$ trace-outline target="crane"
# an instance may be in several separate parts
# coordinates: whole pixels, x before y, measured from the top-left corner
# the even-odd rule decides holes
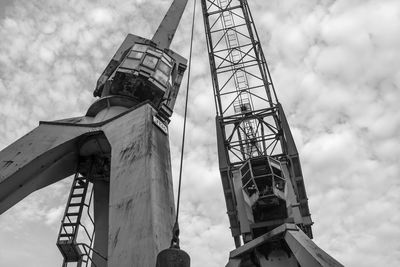
[[[228,266],[343,266],[313,243],[312,224],[299,156],[291,131],[282,106],[278,99],[270,73],[247,0],[201,0],[203,17],[216,110],[216,126],[219,168],[230,226],[236,249],[231,251]]]
[[[91,104],[84,116],[40,123],[35,129],[0,151],[0,215],[33,192],[72,175],[74,176],[56,244],[64,258],[63,267],[70,265],[103,267],[110,266],[155,266],[158,252],[169,245],[171,239],[175,212],[171,171],[171,163],[168,136],[168,127],[182,79],[186,68],[187,60],[169,48],[188,0],[174,0],[151,40],[129,33],[97,81],[93,96],[99,98]]]

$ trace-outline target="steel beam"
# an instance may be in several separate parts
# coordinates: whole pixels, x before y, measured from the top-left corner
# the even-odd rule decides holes
[[[284,238],[290,249],[299,263],[303,267],[342,267],[345,266],[341,264],[328,254],[320,248],[305,234],[301,231],[286,231]]]
[[[95,181],[93,187],[94,185],[94,223],[95,237],[93,249],[102,256],[107,257],[108,253],[109,219],[109,197],[110,183],[106,181]],[[96,267],[107,267],[107,261],[94,252],[93,255],[93,261],[96,265]]]
[[[89,128],[77,127],[72,127],[61,125],[54,125],[40,124],[39,126],[0,152],[0,214],[4,213],[8,209],[34,191],[42,188],[73,174],[76,170],[76,164],[78,156],[78,151],[76,147],[78,137],[88,132]]]
[[[271,238],[272,238],[284,233],[286,230],[298,231],[298,228],[293,224],[284,224],[263,235],[259,237],[254,239],[238,248],[230,252],[230,258],[237,258],[251,252],[252,251],[256,248],[271,240]]]
[[[152,39],[153,42],[157,44],[160,49],[169,48],[176,31],[185,8],[188,0],[174,0],[158,28]]]
[[[250,241],[238,248],[230,252],[230,259],[226,267],[236,266],[241,267],[254,266],[256,265],[246,263],[243,261],[251,255],[262,267],[294,266],[309,267],[342,267],[344,266],[330,256],[320,248],[302,231],[294,224],[286,223],[261,236]],[[264,244],[275,243],[280,240],[283,240],[287,245],[289,251],[284,251],[283,249],[273,250],[264,255],[262,247]]]

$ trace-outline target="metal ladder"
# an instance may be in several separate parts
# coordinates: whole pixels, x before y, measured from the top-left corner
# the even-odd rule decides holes
[[[229,50],[229,57],[232,64],[231,68],[234,76],[235,86],[238,93],[237,99],[234,104],[234,108],[235,114],[247,114],[251,112],[253,108],[252,106],[251,96],[248,91],[249,87],[249,83],[247,75],[244,69],[243,58],[243,54],[239,47],[240,45],[237,32],[234,30],[235,26],[234,19],[230,11],[224,11],[221,18],[223,22],[222,24],[226,31],[226,36],[225,38],[227,47]],[[239,132],[243,143],[242,148],[242,152],[245,158],[249,158],[260,154],[260,151],[255,140],[257,140],[257,130],[256,122],[252,119],[242,121],[242,131]],[[231,1],[227,0],[220,0],[220,7],[223,9],[227,9]]]
[[[88,266],[89,262],[92,262],[90,255],[94,236],[94,231],[91,235],[81,221],[83,212],[86,206],[89,218],[94,225],[94,222],[89,213],[89,209],[92,197],[93,191],[91,193],[87,203],[86,203],[89,184],[87,177],[82,176],[77,172],[74,177],[66,207],[62,221],[57,241],[57,246],[64,258],[63,267],[66,266],[70,262],[78,262],[77,266]],[[77,238],[81,226],[86,233],[86,238],[90,244],[78,243]]]

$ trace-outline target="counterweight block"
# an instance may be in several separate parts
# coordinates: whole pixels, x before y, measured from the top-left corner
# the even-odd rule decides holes
[[[188,254],[184,251],[178,248],[170,248],[163,250],[158,254],[157,259],[156,267],[190,267],[190,258]]]

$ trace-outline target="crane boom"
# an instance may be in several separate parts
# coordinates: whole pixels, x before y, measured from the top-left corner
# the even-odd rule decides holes
[[[160,48],[169,48],[172,41],[181,18],[187,4],[188,0],[174,0],[169,9],[164,17],[152,39],[153,42]]]

